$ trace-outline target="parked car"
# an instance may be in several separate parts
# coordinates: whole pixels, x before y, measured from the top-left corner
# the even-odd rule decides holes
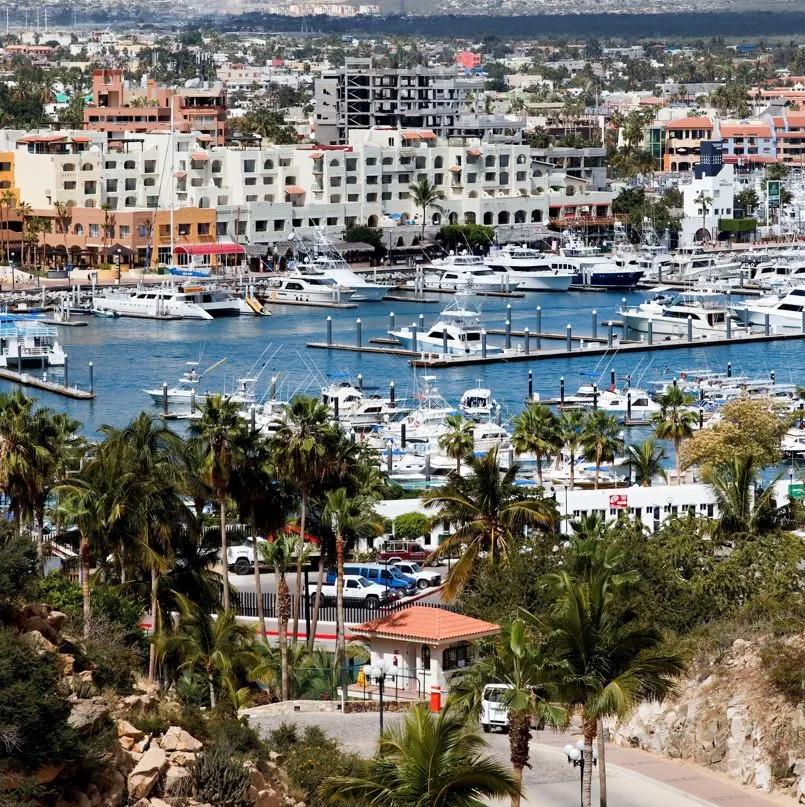
[[[384,543],[378,551],[378,557],[380,560],[392,562],[404,560],[422,562],[428,557],[430,553],[418,543],[414,542],[390,540]]]
[[[499,728],[505,733],[509,731],[508,707],[503,702],[504,693],[511,687],[506,684],[489,684],[484,687],[482,695],[480,721],[484,732],[489,733],[492,728]]]
[[[367,578],[370,582],[377,583],[398,591],[406,596],[414,594],[417,589],[416,581],[399,570],[392,564],[370,563],[345,563],[344,568],[345,574],[360,575]],[[331,572],[333,578],[335,573]]]
[[[441,586],[442,578],[440,573],[428,570],[424,568],[417,563],[412,561],[395,561],[392,565],[416,581],[418,589],[423,590],[432,586]]]
[[[227,564],[230,570],[239,575],[245,575],[253,571],[254,557],[254,541],[251,537],[245,539],[242,544],[234,546],[229,546],[227,550]],[[268,543],[264,538],[257,538],[258,545]],[[258,557],[258,562],[262,564],[262,559]]]
[[[344,579],[344,601],[351,604],[358,603],[362,604],[369,609],[374,609],[389,602],[389,591],[385,586],[374,583],[359,575],[345,574]],[[331,583],[329,574],[322,587],[322,599],[326,602],[335,602],[337,594],[336,589],[335,574]],[[310,583],[308,588],[310,595],[316,595],[316,583]]]

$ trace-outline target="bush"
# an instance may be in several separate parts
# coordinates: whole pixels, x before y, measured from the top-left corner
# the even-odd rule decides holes
[[[245,717],[239,719],[224,709],[216,709],[210,713],[207,725],[207,731],[210,742],[217,745],[228,745],[233,753],[255,757],[264,756],[267,750],[264,742],[257,731],[250,725]]]
[[[286,754],[299,740],[298,730],[295,724],[282,723],[278,728],[273,730],[269,733],[267,743],[274,750],[281,754]]]
[[[73,621],[81,618],[83,606],[81,584],[62,573],[55,573],[42,578],[38,584],[38,597],[40,601],[49,605],[54,609],[66,613]]]
[[[224,745],[213,745],[202,750],[197,756],[193,766],[193,774],[198,798],[217,807],[247,807],[250,803],[247,794],[250,782],[249,772],[244,766],[242,760],[232,754],[231,749]]]
[[[425,535],[430,533],[430,521],[425,515],[416,512],[402,514],[396,517],[393,523],[393,532],[395,540],[406,541],[412,541]]]
[[[805,688],[805,649],[780,642],[775,642],[762,649],[760,654],[762,664],[768,675],[771,683],[776,690],[792,703],[797,704],[803,700],[803,688]]]
[[[85,659],[93,665],[93,681],[99,689],[111,688],[119,695],[126,695],[132,693],[136,670],[141,667],[141,658],[136,648],[127,644],[125,628],[101,613],[93,613],[88,633],[85,639]]]
[[[36,547],[30,539],[18,535],[7,521],[3,520],[0,523],[0,601],[7,601],[25,597],[30,593],[37,570],[37,558]]]

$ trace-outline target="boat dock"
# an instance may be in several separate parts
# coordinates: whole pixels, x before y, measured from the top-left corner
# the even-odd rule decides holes
[[[0,379],[12,382],[20,385],[34,388],[78,400],[91,400],[95,398],[94,390],[85,390],[52,381],[48,381],[30,374],[17,372],[0,367]]]
[[[330,309],[352,309],[357,308],[357,303],[320,302],[308,301],[275,300],[268,298],[262,298],[260,301],[264,307],[285,306],[295,306]]]

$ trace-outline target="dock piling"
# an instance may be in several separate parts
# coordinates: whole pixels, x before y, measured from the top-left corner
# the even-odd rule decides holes
[[[565,380],[563,375],[560,379],[560,405],[564,405],[565,399]]]
[[[448,351],[447,338],[447,329],[443,327],[442,334],[442,351],[443,355],[447,355]]]
[[[527,326],[524,329],[524,350],[527,355],[530,353],[530,332]]]
[[[614,324],[610,321],[608,328],[607,347],[610,348],[613,346],[614,336]]]
[[[387,473],[390,474],[392,470],[392,442],[390,439],[387,444],[386,459]]]
[[[392,379],[389,384],[389,401],[391,406],[395,406],[395,383]]]
[[[536,327],[537,341],[536,348],[538,351],[541,350],[542,318],[542,310],[541,306],[537,306],[536,313]]]
[[[276,400],[276,387],[277,377],[272,375],[271,381],[271,385],[270,390],[271,400]]]
[[[769,337],[770,334],[770,317],[769,312],[765,312],[764,317],[764,334]]]
[[[401,422],[401,426],[400,439],[401,449],[404,449],[406,446],[406,424]]]
[[[163,382],[162,391],[163,415],[166,416],[168,415],[168,386],[167,382]]]
[[[772,386],[774,386],[775,382],[775,372],[776,371],[772,370],[770,372],[770,378]]]
[[[732,336],[731,317],[730,318],[729,313],[727,313],[726,320],[726,338],[731,340]]]
[[[421,332],[424,332],[425,328],[424,319],[424,314],[420,313],[418,317],[418,326]]]
[[[732,376],[732,364],[730,360],[727,364],[727,378],[731,378]]]
[[[332,345],[332,319],[329,315],[326,320],[327,345]]]
[[[631,422],[632,416],[632,395],[631,390],[627,390],[627,420]]]
[[[195,391],[193,388],[190,393],[190,413],[191,415],[195,414],[196,404],[196,398]]]
[[[566,349],[569,354],[572,349],[572,326],[569,322],[566,327]]]
[[[692,316],[688,314],[687,319],[687,340],[689,343],[692,342],[693,334],[693,325]]]
[[[614,368],[610,370],[610,389],[613,393],[616,388],[616,374]]]
[[[805,309],[804,307],[801,316],[801,333],[805,334]]]
[[[508,318],[505,323],[505,345],[506,349],[511,349],[511,322]]]
[[[529,402],[533,400],[533,373],[530,369],[528,372],[528,398],[527,398]]]
[[[593,309],[591,313],[591,334],[594,340],[597,338],[597,310]]]
[[[252,403],[249,410],[250,414],[250,430],[252,435],[256,434],[256,407],[254,403]]]
[[[487,335],[485,330],[482,330],[481,335],[481,350],[482,358],[486,358],[487,354]]]
[[[647,325],[647,343],[652,346],[653,343],[653,323],[652,319],[649,319]]]
[[[93,363],[91,360],[88,365],[89,375],[89,392],[94,395],[94,368]]]
[[[393,311],[389,313],[389,331],[393,331],[395,328],[395,315]]]
[[[431,474],[430,453],[426,452],[424,459],[425,460],[424,469],[425,477],[427,482],[430,482],[431,478]]]
[[[593,411],[596,411],[598,408],[598,398],[599,396],[597,383],[593,383]]]
[[[362,374],[359,373],[357,377],[358,386],[358,390],[361,391],[363,390],[363,378]]]
[[[412,350],[416,353],[418,350],[418,333],[417,326],[414,322],[411,327],[412,337]]]
[[[359,317],[356,321],[356,343],[357,347],[362,347],[362,325],[361,320]]]
[[[65,352],[64,359],[64,386],[69,388],[69,363],[68,356]]]

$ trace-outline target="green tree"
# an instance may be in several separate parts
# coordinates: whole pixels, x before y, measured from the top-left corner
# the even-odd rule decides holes
[[[532,453],[536,457],[535,480],[541,488],[543,481],[542,462],[544,458],[549,459],[561,450],[563,443],[559,420],[548,407],[543,404],[533,402],[528,404],[522,412],[513,419],[514,429],[512,436],[512,445],[518,454]]]
[[[656,445],[654,438],[650,438],[638,445],[631,445],[627,447],[628,460],[631,472],[634,476],[635,483],[644,487],[650,487],[653,479],[659,477],[665,481],[667,476],[662,464],[665,457],[665,448]]]
[[[190,431],[196,441],[204,448],[204,477],[207,484],[215,493],[219,508],[221,551],[221,561],[224,571],[223,606],[225,612],[230,610],[226,521],[226,507],[233,474],[244,459],[248,434],[246,425],[240,414],[238,403],[230,398],[219,395],[211,395],[206,398],[202,407],[200,419],[191,423]]]
[[[766,169],[765,174],[765,181],[783,180],[787,178],[790,172],[789,166],[781,162],[770,164]]]
[[[364,243],[375,247],[375,257],[382,257],[386,252],[386,247],[383,242],[383,231],[379,228],[374,228],[363,225],[349,225],[344,231],[343,237],[345,242],[350,243]]]
[[[417,512],[403,513],[395,518],[393,524],[393,534],[395,539],[403,541],[413,541],[421,538],[430,533],[430,521],[424,514]]]
[[[690,407],[693,401],[691,397],[687,395],[677,386],[672,386],[656,399],[662,409],[652,416],[656,437],[662,440],[669,440],[673,442],[675,455],[676,485],[681,485],[682,457],[681,443],[691,437],[698,422],[698,415]]]
[[[707,194],[704,190],[700,190],[694,199],[694,203],[700,210],[702,217],[702,231],[706,230],[706,217],[708,212],[712,206],[713,202],[713,198]]]
[[[546,721],[555,726],[564,725],[566,718],[565,711],[553,705],[554,695],[553,682],[558,672],[536,637],[529,635],[522,619],[515,619],[503,627],[491,646],[487,648],[482,658],[470,667],[455,673],[451,678],[450,701],[477,719],[481,709],[481,700],[485,687],[490,684],[503,684],[507,686],[501,701],[508,710],[508,725],[510,756],[518,791],[522,789],[523,770],[528,764],[532,724]],[[519,807],[521,797],[519,792],[511,796],[512,807]]]
[[[555,504],[541,497],[525,496],[514,482],[520,466],[514,462],[503,474],[498,463],[497,449],[491,449],[484,458],[470,457],[468,461],[472,473],[465,477],[451,476],[442,488],[428,491],[423,498],[427,506],[440,506],[433,521],[444,520],[455,526],[455,531],[447,537],[433,553],[433,557],[444,557],[460,553],[460,558],[447,574],[443,589],[443,597],[448,601],[453,600],[486,556],[486,562],[494,566],[507,564],[510,552],[516,551],[516,543],[527,526],[552,527],[557,518]]]
[[[623,443],[620,426],[616,417],[599,409],[590,412],[586,418],[580,436],[580,440],[585,459],[595,462],[595,478],[594,487],[598,490],[600,475],[600,467],[603,462],[612,462],[623,447]]]
[[[325,803],[371,804],[375,807],[479,807],[489,799],[511,798],[521,791],[511,774],[495,760],[483,754],[485,744],[481,736],[453,709],[445,709],[437,716],[420,704],[406,713],[401,726],[387,729],[382,735],[376,753],[363,777],[332,777],[322,785],[321,796]]]
[[[439,202],[444,199],[444,194],[425,177],[422,177],[409,186],[409,195],[413,204],[422,210],[421,235],[421,240],[424,241],[425,229],[427,214],[427,209],[432,208],[440,211],[443,209]]]
[[[460,414],[451,414],[444,419],[448,431],[438,437],[438,445],[445,454],[456,461],[456,474],[461,476],[461,461],[474,449],[474,424]]]
[[[494,242],[494,228],[477,224],[448,224],[441,227],[438,232],[437,239],[447,250],[462,250],[468,248],[473,251],[488,249]]]
[[[575,486],[575,467],[576,459],[581,442],[585,421],[585,413],[579,409],[571,409],[562,411],[559,420],[559,428],[562,441],[568,452],[569,458],[569,475],[570,489],[573,490]]]
[[[738,192],[734,196],[734,209],[742,210],[745,216],[751,216],[759,205],[760,201],[757,193],[752,187]]]
[[[245,115],[235,121],[235,125],[241,133],[247,136],[256,135],[276,145],[297,143],[298,139],[297,134],[293,127],[287,124],[281,112],[269,108],[264,105],[253,106]]]

